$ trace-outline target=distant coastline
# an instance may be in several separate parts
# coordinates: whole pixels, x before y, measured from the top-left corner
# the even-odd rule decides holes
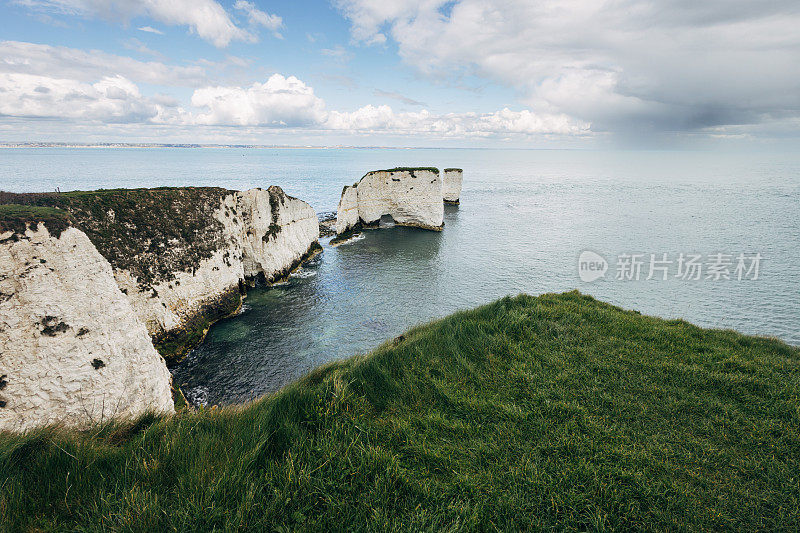
[[[411,147],[377,146],[333,145],[328,146],[306,145],[269,145],[247,144],[206,144],[184,143],[115,143],[111,142],[97,143],[38,142],[0,142],[0,148],[185,148],[189,149],[212,148],[247,149],[405,149],[409,150],[422,149],[442,149],[438,147]]]

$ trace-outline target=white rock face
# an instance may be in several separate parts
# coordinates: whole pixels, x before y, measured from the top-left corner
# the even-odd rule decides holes
[[[354,226],[359,222],[358,197],[358,191],[357,186],[345,186],[342,193],[337,209],[336,232],[340,234]]]
[[[150,334],[156,339],[185,329],[190,322],[206,314],[213,320],[235,311],[241,302],[240,288],[245,280],[256,277],[272,281],[298,264],[319,240],[319,224],[316,214],[309,204],[285,194],[280,187],[272,186],[268,190],[256,189],[225,195],[213,216],[222,224],[222,245],[209,258],[200,260],[191,272],[172,272],[172,279],[153,284],[152,288],[142,289],[135,277],[127,270],[115,269],[114,274],[120,287],[125,290],[136,313],[145,324]]]
[[[204,237],[214,246],[209,256],[191,265],[191,271],[170,271],[168,278],[143,287],[129,270],[113,267],[83,231],[71,226],[55,237],[42,225],[20,237],[8,230],[0,238],[0,429],[23,430],[49,423],[84,426],[113,417],[130,418],[147,411],[172,413],[171,376],[153,343],[159,336],[172,335],[180,342],[181,336],[199,323],[203,325],[239,308],[244,280],[257,276],[270,282],[287,273],[318,247],[319,222],[310,205],[286,195],[279,187],[218,195],[219,206],[208,210],[219,224],[210,225],[211,234]],[[191,245],[172,249],[180,257],[191,257]],[[120,255],[119,249],[111,247],[108,256]],[[144,258],[132,257],[133,268]],[[142,236],[142,243],[148,245],[150,237]],[[112,219],[117,215],[110,210],[106,216]],[[134,232],[130,238],[147,235]]]
[[[449,168],[443,170],[443,187],[442,185],[443,200],[448,203],[459,204],[460,194],[462,189],[463,173],[462,169]]]
[[[115,282],[111,267],[83,232],[74,228],[65,229],[57,239],[41,224],[37,230],[27,229],[25,238],[13,239],[10,231],[0,236],[0,387],[0,429],[23,430],[49,423],[83,426],[113,417],[131,418],[149,410],[164,413],[173,412],[169,373],[161,357],[154,348],[146,329]]]
[[[210,258],[200,260],[191,272],[177,271],[172,273],[173,279],[152,284],[152,288],[143,289],[139,286],[138,279],[126,269],[114,268],[114,275],[120,288],[125,292],[137,316],[146,326],[149,333],[154,336],[185,326],[192,317],[201,312],[224,292],[234,291],[238,293],[238,283],[244,276],[240,247],[241,222],[234,222],[234,217],[224,216],[225,209],[236,209],[238,200],[234,193],[223,197],[220,208],[215,211],[214,216],[222,225],[225,244],[214,252]]]
[[[248,278],[262,276],[270,282],[297,264],[319,238],[319,223],[316,213],[310,205],[296,198],[288,196],[278,187],[274,186],[265,191],[255,189],[239,193],[237,201],[242,219],[241,240],[244,275]]]
[[[439,172],[426,169],[410,169],[408,170],[382,171],[369,172],[355,185],[344,189],[339,204],[337,216],[337,233],[341,234],[358,223],[371,224],[378,222],[383,215],[391,215],[396,224],[438,230],[443,226],[443,208],[442,183]]]

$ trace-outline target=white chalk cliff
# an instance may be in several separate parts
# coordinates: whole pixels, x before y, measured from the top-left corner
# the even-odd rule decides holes
[[[180,346],[174,354],[171,347],[187,336],[197,335],[197,329],[206,329],[210,323],[237,310],[240,305],[244,281],[256,279],[271,282],[286,274],[308,256],[318,244],[319,224],[313,208],[305,202],[287,195],[279,187],[273,186],[267,190],[257,189],[227,194],[220,199],[220,204],[211,216],[220,223],[214,235],[218,244],[208,257],[198,260],[191,269],[170,271],[163,280],[143,285],[129,269],[116,267],[113,272],[121,288],[125,290],[135,310],[165,356],[174,358],[183,354],[192,345]],[[166,344],[171,346],[167,349],[161,348]]]
[[[319,221],[313,208],[305,202],[287,195],[278,187],[269,187],[266,195],[260,188],[238,193],[237,201],[242,215],[242,239],[244,276],[247,278],[260,277],[270,281],[282,276],[301,259],[318,240],[319,234]]]
[[[411,226],[441,231],[444,215],[441,177],[438,170],[429,168],[404,168],[369,172],[356,184],[344,188],[338,205],[336,230],[339,235],[360,225],[372,225],[378,223],[383,215],[390,215],[398,225]]]
[[[82,231],[69,227],[56,238],[42,224],[36,229],[28,229],[23,238],[15,238],[11,230],[0,235],[0,429],[25,430],[43,424],[54,423],[81,426],[115,417],[131,418],[149,410],[165,413],[173,412],[169,373],[161,357],[155,349],[146,330],[115,282],[110,265]]]
[[[442,193],[444,202],[455,204],[459,204],[463,178],[463,173],[462,169],[452,168],[447,168],[443,170]]]
[[[257,278],[271,282],[285,275],[318,250],[319,221],[310,205],[285,194],[278,186],[241,192],[210,189],[131,190],[65,195],[17,195],[21,201],[45,203],[70,215],[68,227],[51,235],[45,224],[29,223],[25,229],[0,230],[0,429],[22,430],[50,422],[80,426],[114,417],[133,417],[146,411],[169,412],[173,411],[169,372],[162,357],[179,357],[198,342],[211,323],[239,309],[247,282]]]

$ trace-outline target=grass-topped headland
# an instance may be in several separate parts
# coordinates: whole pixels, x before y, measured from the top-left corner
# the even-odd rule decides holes
[[[0,530],[279,530],[573,530],[798,530],[800,523],[800,351],[777,340],[744,336],[731,331],[702,329],[680,320],[663,320],[620,309],[574,292],[565,294],[509,298],[414,329],[370,354],[325,366],[279,392],[244,406],[186,412],[167,418],[144,417],[133,423],[101,426],[84,433],[53,429],[0,437]]]
[[[176,271],[190,271],[203,259],[210,257],[222,245],[219,241],[221,224],[212,214],[220,207],[220,199],[231,192],[225,189],[212,187],[160,187],[162,188],[114,189],[52,193],[20,193],[0,192],[0,205],[12,204],[30,206],[30,209],[49,209],[49,213],[62,213],[86,234],[99,251],[114,267],[127,270],[136,276],[141,286],[147,288],[157,282],[170,280]],[[235,209],[227,216],[236,217]]]

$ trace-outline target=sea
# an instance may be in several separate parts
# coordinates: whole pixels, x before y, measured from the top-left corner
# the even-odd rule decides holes
[[[337,248],[322,240],[324,252],[281,284],[250,290],[241,314],[216,323],[202,344],[172,370],[174,379],[191,401],[205,406],[241,402],[275,391],[322,364],[372,350],[412,327],[510,295],[550,293],[577,290],[618,306],[669,319],[683,319],[704,327],[732,329],[748,334],[775,337],[800,346],[800,154],[777,152],[605,151],[577,150],[188,148],[58,148],[0,148],[0,189],[16,192],[169,186],[215,186],[238,189],[279,185],[289,194],[309,202],[319,214],[335,211],[343,185],[354,183],[368,171],[399,166],[460,167],[465,171],[460,206],[446,206],[442,233],[393,226],[390,221]]]

